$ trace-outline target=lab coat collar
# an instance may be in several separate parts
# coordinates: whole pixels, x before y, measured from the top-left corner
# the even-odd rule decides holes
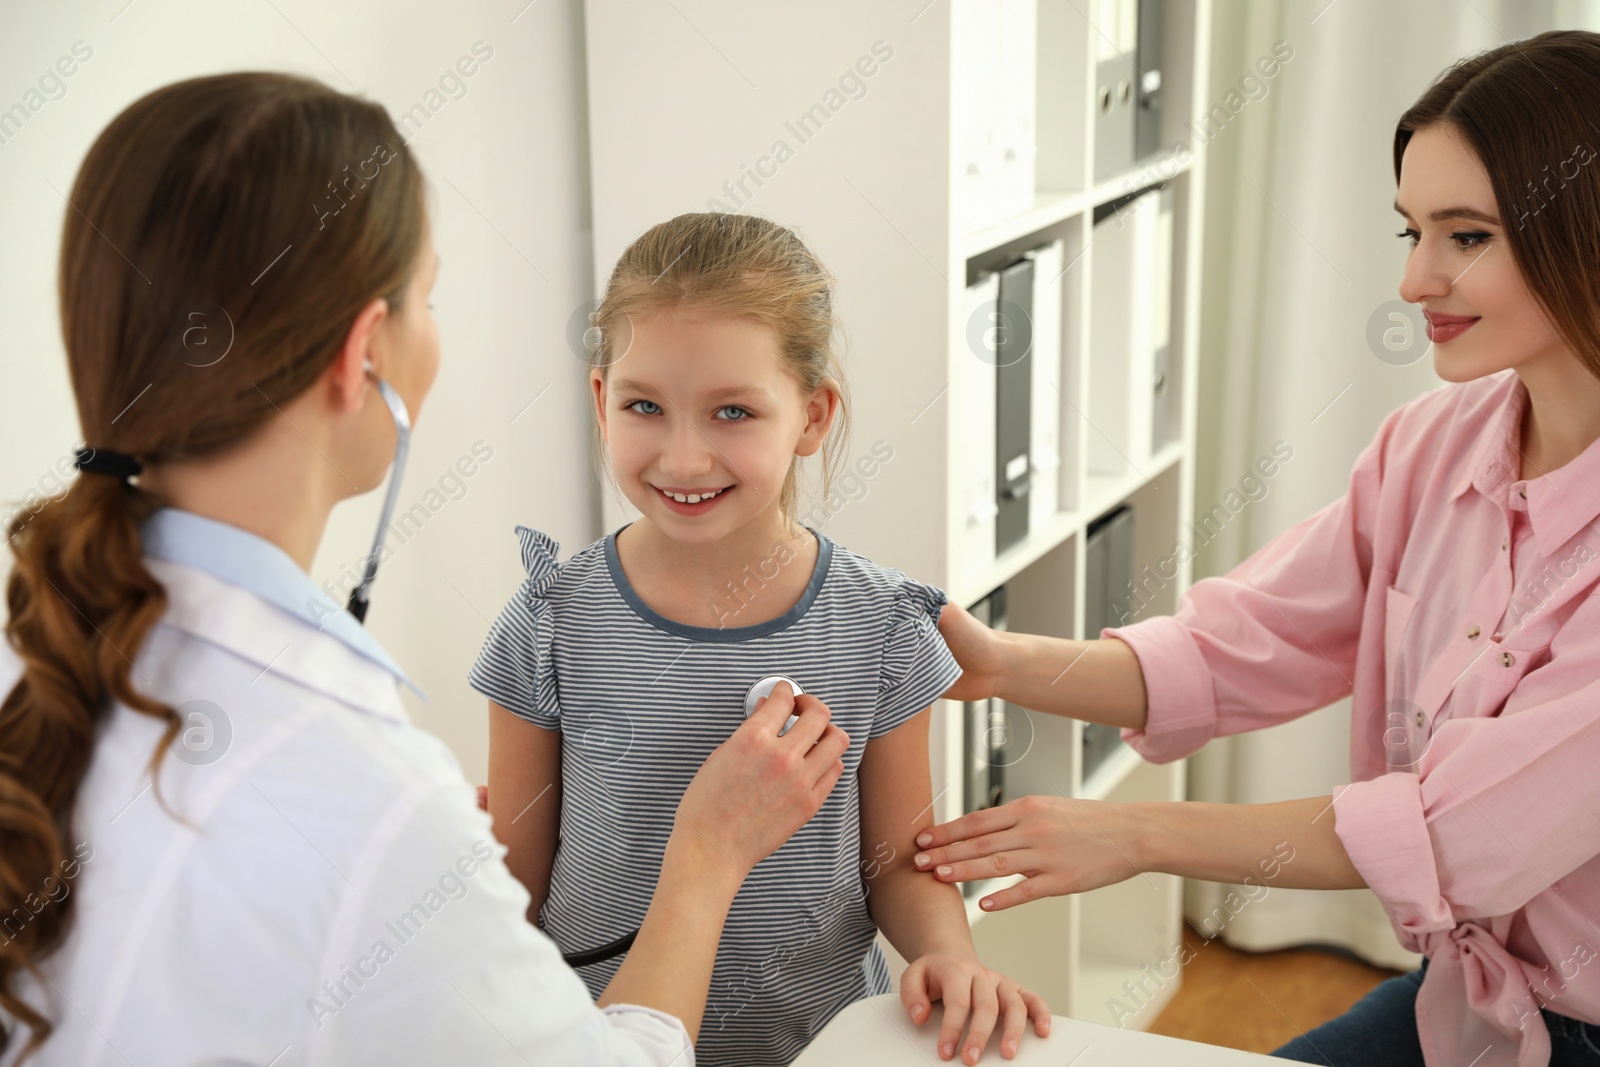
[[[1485,424],[1451,493],[1452,501],[1472,487],[1505,508],[1510,487],[1520,479],[1522,422],[1527,401],[1527,390],[1514,370],[1504,372],[1506,378],[1476,404],[1476,414]],[[1530,524],[1541,554],[1555,556],[1572,537],[1600,517],[1600,441],[1596,441],[1562,468],[1527,480],[1525,487]]]
[[[141,527],[144,556],[206,575],[271,606],[330,637],[406,686],[424,700],[428,699],[365,628],[340,605],[336,605],[282,549],[254,533],[180,509],[164,506],[153,513]],[[223,616],[222,605],[248,616],[262,616],[235,596],[219,597],[217,608],[189,597],[188,609],[165,621],[245,654],[262,651],[265,644],[248,629]],[[178,579],[187,589],[217,592],[212,582]],[[295,657],[302,666],[332,666],[326,657]],[[285,648],[282,640],[267,652],[263,665]],[[300,679],[327,688],[320,676]],[[228,634],[231,640],[221,640],[218,634]],[[273,669],[284,667],[281,658]]]

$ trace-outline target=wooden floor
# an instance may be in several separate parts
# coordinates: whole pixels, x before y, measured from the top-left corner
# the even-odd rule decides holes
[[[1254,954],[1230,948],[1220,938],[1208,941],[1186,925],[1184,939],[1190,960],[1183,968],[1181,985],[1174,998],[1149,1029],[1153,1033],[1266,1054],[1306,1031],[1343,1013],[1376,984],[1399,973],[1373,966],[1331,950],[1296,949]]]

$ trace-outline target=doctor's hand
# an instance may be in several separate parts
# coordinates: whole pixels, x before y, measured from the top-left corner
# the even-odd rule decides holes
[[[997,632],[980,621],[964,608],[954,603],[947,603],[942,610],[938,622],[938,629],[946,644],[962,669],[962,675],[943,696],[947,699],[958,701],[977,701],[998,695],[1004,668],[1000,637]]]
[[[689,832],[699,835],[735,868],[740,879],[816,814],[843,773],[841,757],[851,743],[849,737],[830,721],[831,712],[821,700],[808,693],[795,698],[788,683],[780,683],[724,744],[712,752],[687,789],[678,807],[675,834]],[[800,717],[782,737],[778,735],[792,712]]]
[[[919,851],[912,860],[918,870],[931,872],[940,882],[953,883],[1023,874],[1023,881],[982,898],[980,908],[997,912],[1041,897],[1084,892],[1126,880],[1147,868],[1137,860],[1142,830],[1148,827],[1141,805],[1070,799],[1059,796],[1029,795],[994,808],[981,810],[930,828],[917,836]]]

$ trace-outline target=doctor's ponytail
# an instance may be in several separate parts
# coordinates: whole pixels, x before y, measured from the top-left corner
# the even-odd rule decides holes
[[[279,74],[241,73],[195,79],[158,89],[130,106],[96,139],[78,174],[65,215],[59,281],[63,335],[82,434],[89,449],[115,450],[146,464],[216,455],[243,441],[323,375],[361,308],[380,295],[396,307],[422,247],[425,224],[421,174],[384,109],[308,80]],[[162,740],[149,761],[153,777],[180,727],[176,712],[151,696],[139,652],[166,609],[165,590],[144,565],[139,527],[162,502],[132,479],[84,471],[65,490],[17,513],[5,528],[15,562],[6,584],[6,640],[22,666],[20,679],[0,704],[0,1054],[28,1031],[24,1061],[51,1035],[52,1023],[13,987],[21,972],[36,970],[68,937],[80,867],[92,871],[95,840],[116,828],[74,826],[74,807],[100,731],[117,703],[163,722]]]

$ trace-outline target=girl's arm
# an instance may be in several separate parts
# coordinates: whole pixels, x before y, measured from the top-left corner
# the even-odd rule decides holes
[[[558,838],[561,789],[560,767],[561,735],[558,730],[548,730],[519,717],[494,701],[490,701],[489,805],[495,836],[509,849],[504,863],[532,895],[526,918],[537,926],[539,912],[548,894],[552,867]]]
[[[915,837],[933,824],[928,740],[931,711],[926,708],[897,729],[867,742],[859,770],[862,858],[869,913],[895,949],[910,963],[901,984],[901,997],[912,1020],[919,1025],[930,1016],[932,998],[944,1001],[945,1013],[938,1044],[942,1058],[953,1057],[970,1009],[971,1026],[964,1059],[974,1064],[1003,1012],[1001,1055],[1011,1059],[1030,1015],[1040,1036],[1048,1035],[1050,1012],[1043,999],[981,965],[975,951],[961,894],[954,886],[942,884],[914,868]]]

